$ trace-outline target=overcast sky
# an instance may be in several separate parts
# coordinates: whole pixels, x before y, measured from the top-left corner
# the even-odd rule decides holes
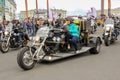
[[[91,6],[92,7],[95,7],[97,10],[101,8],[101,0],[49,0],[49,4],[50,8],[63,9],[67,10],[68,11],[73,11],[79,9],[85,10],[89,10]],[[25,10],[25,0],[15,0],[17,5],[17,13],[19,13],[22,9],[22,11]],[[39,8],[43,9],[44,7],[46,10],[46,1],[48,0],[38,0],[38,2]],[[35,9],[35,1],[37,0],[28,0],[28,9]],[[112,8],[120,7],[120,0],[111,0],[112,2]],[[107,1],[109,0],[105,0],[105,9],[107,9]]]

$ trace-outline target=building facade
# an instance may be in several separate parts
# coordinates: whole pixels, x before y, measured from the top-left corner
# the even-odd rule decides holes
[[[116,9],[111,9],[111,14],[116,15],[120,14],[120,8],[114,8]],[[106,9],[105,8],[104,13],[107,17],[108,15],[108,10]],[[100,16],[101,14],[101,10],[98,10],[97,12],[97,16]]]
[[[5,14],[5,0],[0,0],[0,21]]]
[[[39,9],[38,12],[40,14],[35,14],[35,10],[30,10],[28,11],[28,15],[30,18],[35,17],[35,18],[40,17],[38,18],[42,17],[47,18],[47,10],[45,9]],[[58,9],[52,9],[53,12],[58,16],[60,13],[62,18],[63,16],[63,18],[66,17],[66,13],[67,11],[66,10]],[[25,19],[26,17],[26,11],[21,11],[20,14],[20,19]]]
[[[15,1],[13,0],[0,0],[0,18],[1,20],[4,15],[5,17],[5,19],[10,21],[14,19],[15,19],[16,5]]]

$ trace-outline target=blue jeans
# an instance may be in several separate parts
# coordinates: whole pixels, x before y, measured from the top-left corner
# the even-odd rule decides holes
[[[116,36],[116,38],[119,34],[119,29],[118,28],[114,28],[114,32]]]
[[[70,38],[72,42],[75,49],[76,50],[78,50],[78,46],[77,43],[79,39],[80,38],[76,36],[72,36],[71,33],[68,32],[67,34],[66,32],[65,41],[67,44],[70,43],[69,40]]]
[[[22,39],[22,33],[17,33],[18,41],[19,43]]]
[[[32,28],[27,28],[28,34],[32,34]]]

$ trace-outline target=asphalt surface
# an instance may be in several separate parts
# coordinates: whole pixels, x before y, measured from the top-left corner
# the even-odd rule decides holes
[[[23,70],[18,66],[17,61],[17,55],[19,50],[11,50],[7,53],[3,54],[0,52],[0,80],[120,80],[120,36],[119,36],[117,41],[113,44],[108,47],[106,47],[103,43],[101,47],[101,51],[99,54],[95,55],[91,54],[88,52],[72,57],[68,58],[53,62],[47,62],[36,64],[36,65],[32,70],[26,71]],[[100,36],[102,35],[102,31],[99,27],[98,30],[95,34]]]

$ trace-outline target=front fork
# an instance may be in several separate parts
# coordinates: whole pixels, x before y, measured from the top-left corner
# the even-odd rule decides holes
[[[105,36],[107,36],[111,38],[112,38],[112,33],[111,32],[109,33],[105,32],[101,35],[103,35],[102,39],[104,39]]]
[[[11,34],[10,32],[8,39],[7,40],[7,44],[6,44],[8,47],[10,39],[11,38]]]
[[[8,47],[9,43],[10,37],[8,37],[7,42],[6,46],[7,45]]]
[[[38,60],[43,59],[46,54],[41,54],[40,56],[40,52],[42,48],[43,47],[45,42],[47,38],[46,36],[43,41],[40,43],[40,47],[37,49],[36,50],[33,55],[31,48],[32,50],[32,47],[28,47],[30,48],[30,55],[32,55],[33,60],[40,61]],[[33,43],[34,46],[35,42],[35,40]],[[42,57],[41,58],[41,56],[42,56]]]

